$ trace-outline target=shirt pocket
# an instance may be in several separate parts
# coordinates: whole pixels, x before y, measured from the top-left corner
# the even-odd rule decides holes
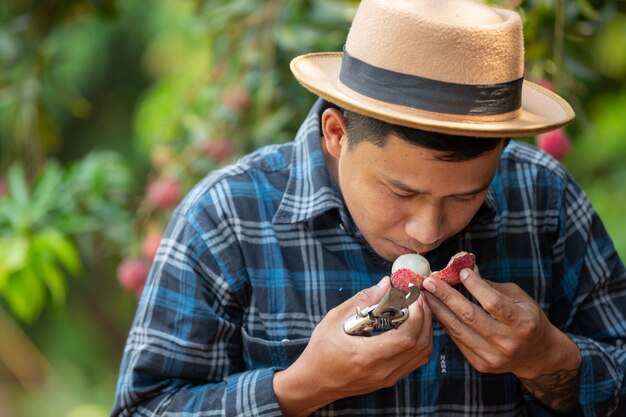
[[[242,336],[244,359],[247,369],[256,369],[274,367],[284,369],[291,365],[301,354],[311,338],[287,339],[280,341],[270,341],[249,335],[244,327],[241,331]]]

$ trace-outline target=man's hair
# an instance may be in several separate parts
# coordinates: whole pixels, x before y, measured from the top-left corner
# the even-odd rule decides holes
[[[346,124],[349,150],[362,141],[367,141],[379,147],[384,146],[390,134],[396,135],[410,144],[442,152],[435,158],[443,161],[456,162],[470,160],[491,151],[504,141],[504,147],[509,143],[509,138],[500,138],[466,137],[426,131],[392,124],[347,110],[341,108],[330,102],[325,102],[321,112],[329,108],[335,108],[343,113]]]

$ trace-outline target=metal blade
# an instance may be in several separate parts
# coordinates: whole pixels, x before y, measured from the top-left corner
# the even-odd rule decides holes
[[[385,294],[372,313],[373,316],[388,319],[393,319],[401,315],[401,311],[404,307],[406,303],[406,297],[403,292],[395,288],[391,287]]]

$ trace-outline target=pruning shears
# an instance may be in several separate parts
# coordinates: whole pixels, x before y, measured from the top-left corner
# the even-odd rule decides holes
[[[394,287],[390,287],[379,303],[365,308],[356,307],[356,315],[348,318],[344,323],[344,330],[347,334],[354,335],[370,335],[375,330],[387,330],[398,327],[402,323],[409,317],[408,306],[417,300],[420,292],[417,286],[413,284],[409,284],[409,293],[407,294]]]

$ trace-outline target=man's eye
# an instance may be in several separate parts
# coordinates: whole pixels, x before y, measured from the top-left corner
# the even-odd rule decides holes
[[[389,190],[392,195],[393,196],[398,199],[407,199],[412,197],[414,195],[412,194],[407,194],[401,193],[391,190]]]
[[[472,194],[474,195],[460,196],[454,196],[454,199],[461,201],[468,202],[473,200],[477,198],[478,194]]]

